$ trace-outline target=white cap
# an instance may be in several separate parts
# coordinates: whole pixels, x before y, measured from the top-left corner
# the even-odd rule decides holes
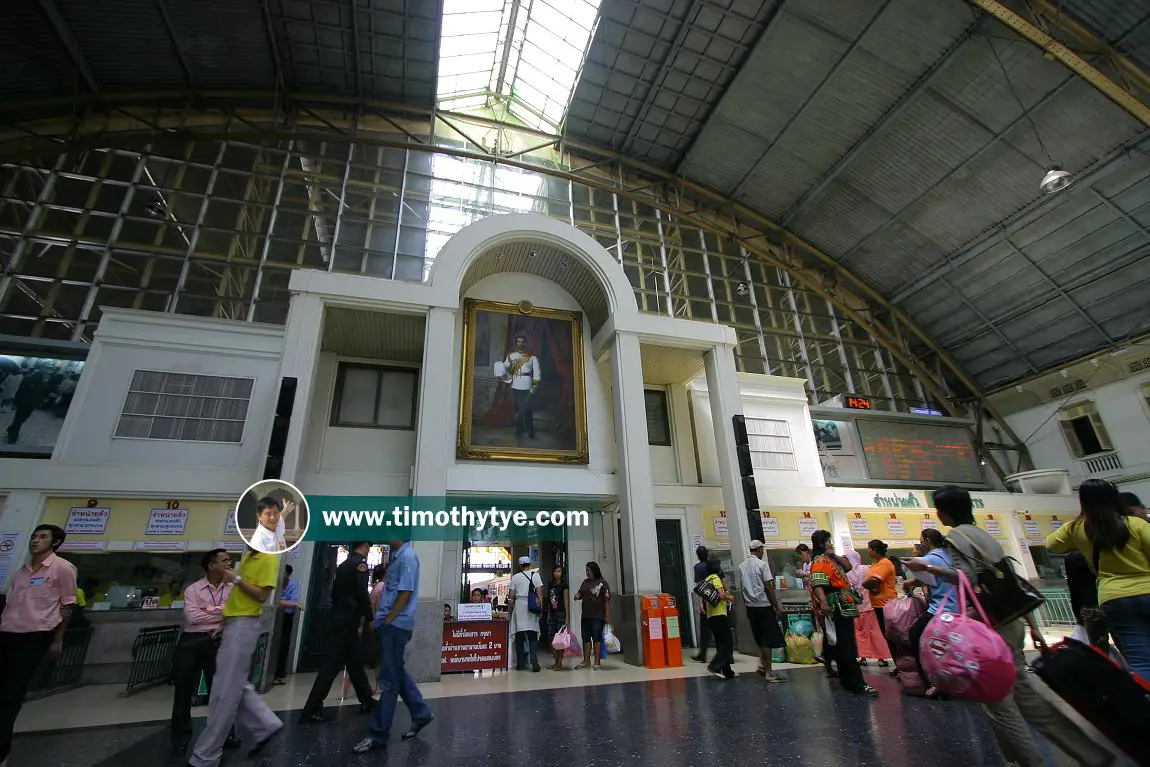
[[[519,563],[522,567],[522,565],[531,565],[531,560],[529,556],[523,556],[519,558]]]
[[[763,542],[758,540],[752,540],[749,545],[749,551],[755,551],[763,548],[764,546]]]

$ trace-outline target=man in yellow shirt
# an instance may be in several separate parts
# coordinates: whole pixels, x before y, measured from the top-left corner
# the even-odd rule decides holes
[[[248,681],[252,658],[261,630],[261,615],[263,607],[275,590],[279,579],[279,556],[260,553],[248,547],[237,571],[229,569],[224,572],[222,581],[233,585],[223,611],[222,641],[216,659],[216,673],[209,700],[210,710],[207,725],[197,742],[188,764],[192,767],[218,767],[227,737],[237,716],[257,740],[249,755],[255,756],[264,748],[269,740],[282,729],[283,723],[270,709]]]

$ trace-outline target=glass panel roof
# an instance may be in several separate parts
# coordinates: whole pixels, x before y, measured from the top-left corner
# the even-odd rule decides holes
[[[444,0],[437,97],[440,109],[458,111],[504,103],[515,117],[534,128],[559,132],[598,19],[600,0]]]

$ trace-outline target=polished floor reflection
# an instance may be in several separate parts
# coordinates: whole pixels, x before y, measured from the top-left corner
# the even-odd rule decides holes
[[[769,686],[751,673],[730,682],[701,677],[445,698],[431,701],[438,719],[414,741],[401,742],[398,737],[409,721],[401,705],[388,750],[353,757],[348,750],[365,732],[366,720],[354,706],[328,710],[338,717],[328,725],[295,725],[295,712],[282,712],[286,728],[256,760],[246,757],[246,750],[228,753],[223,764],[268,767],[304,767],[402,764],[410,767],[461,764],[478,767],[488,765],[703,765],[717,762],[729,765],[881,765],[885,767],[961,767],[1002,764],[984,717],[976,706],[960,703],[939,703],[903,697],[887,677],[872,674],[871,681],[883,693],[875,700],[848,695],[827,682],[817,670],[791,671],[789,684]],[[137,724],[18,735],[9,767],[103,767],[183,765],[183,760],[167,752],[168,735],[163,724]]]

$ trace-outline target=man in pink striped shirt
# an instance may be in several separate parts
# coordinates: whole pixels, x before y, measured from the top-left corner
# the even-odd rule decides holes
[[[201,564],[206,576],[187,587],[184,593],[184,629],[173,655],[173,672],[175,691],[171,720],[172,750],[182,753],[186,751],[192,733],[191,722],[191,701],[196,693],[201,672],[210,691],[215,670],[217,649],[223,622],[223,610],[233,585],[224,582],[223,575],[231,566],[231,558],[224,549],[216,549],[204,555]],[[233,731],[225,745],[236,747],[239,743]]]

